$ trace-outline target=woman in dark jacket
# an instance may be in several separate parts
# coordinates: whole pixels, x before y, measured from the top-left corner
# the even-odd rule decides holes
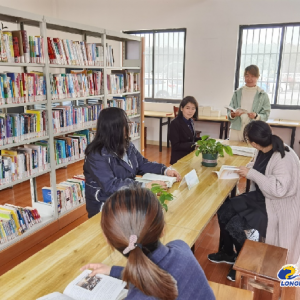
[[[195,146],[194,145],[197,140],[193,120],[192,118],[198,118],[198,104],[195,98],[191,96],[186,96],[181,102],[179,108],[178,116],[171,122],[170,127],[169,138],[171,142],[171,159],[170,164],[174,164],[180,159],[195,150]]]
[[[130,141],[127,115],[123,109],[111,107],[113,108],[107,108],[101,111],[97,123],[97,130],[95,138],[88,146],[85,152],[86,156],[83,168],[86,182],[86,208],[89,218],[100,212],[102,206],[108,197],[123,187],[131,185],[141,185],[135,181],[136,175],[142,175],[146,173],[152,173],[176,177],[180,181],[180,176],[178,172],[163,165],[155,162],[150,162],[144,158]],[[158,183],[165,187],[165,183],[160,181],[147,183],[146,187],[150,188],[153,183]]]

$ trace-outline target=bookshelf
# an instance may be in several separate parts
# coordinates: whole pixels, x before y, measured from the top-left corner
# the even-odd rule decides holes
[[[45,63],[14,63],[0,62],[0,72],[10,70],[16,68],[23,68],[22,72],[27,73],[27,69],[37,69],[43,72],[46,80],[46,100],[34,102],[20,103],[12,103],[0,105],[0,111],[6,113],[9,109],[22,108],[35,108],[41,105],[47,112],[47,123],[48,131],[45,136],[32,137],[21,141],[0,146],[0,150],[44,140],[48,140],[50,155],[50,167],[32,175],[9,183],[0,185],[0,191],[26,181],[30,181],[32,201],[32,206],[38,209],[43,221],[35,225],[25,233],[10,241],[0,245],[0,253],[2,258],[0,266],[56,232],[65,226],[86,213],[84,204],[74,206],[71,210],[58,214],[56,185],[57,183],[56,170],[83,160],[84,158],[75,159],[58,165],[56,163],[54,148],[54,138],[85,129],[90,129],[96,127],[96,121],[87,122],[78,128],[74,127],[62,132],[55,132],[52,122],[52,111],[54,103],[59,105],[64,102],[77,103],[81,101],[85,103],[102,101],[103,107],[108,107],[108,101],[114,97],[135,96],[139,97],[138,113],[127,118],[140,124],[138,136],[132,137],[132,141],[142,153],[144,147],[142,138],[143,130],[143,39],[138,37],[91,26],[66,21],[0,6],[0,21],[12,24],[17,24],[18,30],[27,30],[29,34],[33,26],[39,31],[39,35],[44,38],[42,46],[45,54]],[[47,37],[53,37],[53,33],[60,38],[65,39],[64,35],[80,35],[82,41],[88,42],[97,39],[104,46],[112,40],[121,57],[115,59],[117,65],[112,67],[104,66],[71,65],[51,64],[48,58],[48,50]],[[98,95],[58,99],[52,99],[50,83],[50,74],[65,72],[66,69],[90,70],[102,70],[103,76],[104,93]],[[113,94],[109,94],[107,88],[107,75],[115,70],[126,70],[140,74],[140,91],[129,92]],[[52,204],[38,202],[36,188],[37,190],[36,178],[49,172],[53,199]],[[135,50],[138,54],[137,58],[129,61],[124,55],[127,42],[135,42]],[[106,62],[106,51],[104,51],[104,62]]]

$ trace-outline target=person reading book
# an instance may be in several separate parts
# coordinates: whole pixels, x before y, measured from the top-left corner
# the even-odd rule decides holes
[[[250,122],[254,120],[258,120],[267,121],[270,114],[271,107],[268,95],[264,90],[257,86],[257,82],[260,76],[259,69],[256,65],[251,65],[245,68],[244,75],[245,85],[234,92],[232,99],[230,103],[227,107],[227,117],[231,124],[230,127],[229,140],[236,141],[243,141],[243,131],[246,125]]]
[[[175,170],[162,164],[151,162],[142,156],[130,140],[129,134],[128,119],[124,110],[114,107],[102,109],[99,115],[96,133],[94,140],[87,146],[85,153],[86,156],[83,168],[86,181],[86,208],[89,218],[100,212],[101,207],[108,197],[121,188],[132,184],[141,185],[141,183],[135,182],[136,175],[142,175],[146,173],[152,173],[176,177],[178,181],[181,179],[180,174]],[[166,184],[162,181],[154,181],[145,185],[149,188],[155,182],[166,188]]]
[[[171,122],[170,126],[169,135],[169,139],[171,142],[171,159],[170,164],[174,164],[180,159],[195,150],[195,142],[200,139],[197,138],[194,126],[193,118],[196,119],[198,118],[198,104],[195,98],[191,96],[187,96],[180,103],[177,117]]]
[[[260,237],[265,238],[266,243],[288,249],[288,256],[287,263],[292,264],[296,264],[300,257],[300,240],[298,237],[300,229],[299,217],[300,211],[300,166],[299,159],[295,152],[289,147],[277,136],[272,134],[270,126],[266,123],[262,121],[248,123],[244,130],[244,138],[257,150],[253,161],[245,167],[240,167],[237,173],[241,176],[251,180],[253,184],[250,192],[242,194],[236,197],[228,198],[217,212],[220,229],[220,239],[219,252],[207,255],[210,261],[218,263],[223,262],[229,264],[234,264],[236,257],[240,251],[246,239],[246,235],[244,230],[255,229],[259,232]],[[227,277],[229,280],[235,280],[235,271],[231,269]],[[235,246],[236,254],[234,251]]]
[[[176,240],[164,245],[159,241],[163,235],[165,226],[164,215],[161,205],[156,197],[149,189],[137,187],[135,188],[128,188],[120,190],[113,194],[105,203],[102,210],[101,225],[102,230],[110,246],[120,252],[128,259],[125,267],[113,266],[111,267],[100,263],[88,264],[82,267],[81,270],[91,269],[93,271],[90,275],[102,274],[121,279],[129,284],[129,290],[126,299],[133,300],[159,299],[164,300],[193,300],[197,299],[210,300],[215,298],[202,269],[189,247],[184,241]]]

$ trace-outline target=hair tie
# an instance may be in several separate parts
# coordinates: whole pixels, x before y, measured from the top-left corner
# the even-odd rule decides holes
[[[129,253],[129,252],[133,250],[137,247],[140,247],[138,248],[142,249],[142,244],[137,243],[137,236],[135,235],[131,235],[129,239],[129,245],[123,250],[123,254],[125,255]]]

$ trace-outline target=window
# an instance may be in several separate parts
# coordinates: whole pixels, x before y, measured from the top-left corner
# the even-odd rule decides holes
[[[268,93],[271,102],[272,108],[300,109],[300,23],[298,24],[260,25],[248,26],[240,26],[240,32],[236,72],[235,89],[244,85],[244,70],[248,65],[253,64],[257,65],[260,70],[260,77],[257,84]]]
[[[127,31],[127,33],[146,38],[145,39],[145,96],[146,100],[151,101],[167,100],[169,102],[181,100],[183,98],[184,90],[184,74],[185,52],[185,41],[186,29],[170,29],[168,30]]]

